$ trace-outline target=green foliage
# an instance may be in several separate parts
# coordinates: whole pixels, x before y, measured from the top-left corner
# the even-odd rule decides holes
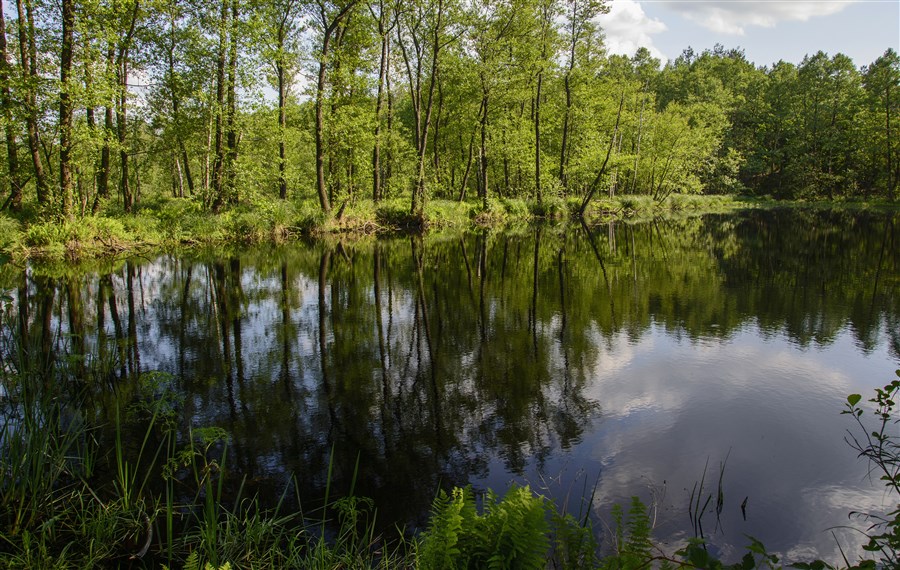
[[[422,568],[531,568],[536,569],[545,567],[549,543],[547,535],[549,528],[547,520],[548,508],[543,498],[532,494],[529,488],[513,486],[501,500],[491,490],[484,496],[483,511],[480,515],[476,509],[474,495],[470,489],[456,489],[449,495],[442,490],[433,503],[429,527],[420,539],[419,562]]]
[[[8,216],[4,212],[0,212],[0,250],[8,250],[15,246],[18,240],[20,232],[20,225],[18,221]]]
[[[648,560],[652,558],[650,534],[652,529],[648,510],[638,497],[632,497],[628,519],[625,523],[621,505],[614,505],[611,513],[613,525],[612,532],[613,554],[603,558],[599,567],[609,570],[635,569],[644,566]]]
[[[872,469],[878,473],[890,493],[895,506],[886,513],[854,513],[870,523],[868,541],[865,550],[879,556],[879,562],[886,567],[896,567],[900,562],[900,438],[897,434],[896,427],[900,421],[895,415],[897,397],[900,392],[900,370],[896,370],[898,378],[875,390],[875,396],[868,401],[876,407],[867,413],[859,404],[862,398],[859,394],[848,395],[843,413],[851,416],[858,429],[849,433],[847,440],[851,447],[868,460]],[[870,415],[875,425],[868,425],[866,419]]]

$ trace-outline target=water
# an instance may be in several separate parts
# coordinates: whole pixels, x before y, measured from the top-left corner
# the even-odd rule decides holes
[[[109,415],[111,397],[134,398],[139,373],[158,369],[173,374],[181,429],[216,425],[231,433],[230,462],[235,486],[245,474],[249,489],[276,498],[294,473],[304,502],[323,497],[329,460],[334,449],[333,489],[348,490],[358,457],[357,493],[374,498],[381,521],[420,525],[437,488],[463,485],[504,490],[510,481],[527,482],[561,502],[577,505],[597,484],[592,509],[596,519],[609,521],[610,507],[635,495],[654,507],[657,539],[670,550],[695,532],[688,515],[689,496],[706,472],[704,494],[716,495],[722,469],[724,509],[703,515],[703,532],[726,559],[737,556],[750,534],[793,561],[818,556],[837,562],[839,547],[828,528],[863,524],[848,518],[848,511],[890,507],[890,499],[843,440],[850,421],[839,413],[848,393],[869,396],[900,368],[900,257],[894,214],[775,210],[646,223],[445,236],[261,248],[128,260],[102,271],[52,274],[36,266],[22,272],[6,266],[0,282],[12,306],[28,310],[29,335],[49,353],[90,353],[88,361],[68,360],[76,373],[103,361],[110,370],[95,387],[94,411]],[[843,527],[834,531],[845,551],[859,548],[859,535]]]

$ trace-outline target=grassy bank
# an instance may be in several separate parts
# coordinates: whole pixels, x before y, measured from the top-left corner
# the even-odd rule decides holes
[[[29,259],[74,260],[207,245],[283,242],[302,237],[320,237],[328,235],[387,234],[482,227],[502,227],[536,222],[569,223],[581,205],[577,199],[548,198],[541,204],[521,199],[494,199],[485,206],[479,201],[432,200],[428,202],[422,219],[410,217],[407,200],[386,200],[376,204],[370,200],[359,200],[338,206],[333,214],[325,216],[315,201],[249,203],[239,205],[218,214],[212,214],[196,199],[160,198],[142,202],[136,213],[128,214],[111,209],[98,216],[86,215],[71,222],[43,221],[33,212],[26,212],[15,218],[0,212],[0,253],[16,261]],[[585,215],[589,222],[652,217],[682,213],[718,212],[747,207],[746,203],[729,196],[696,196],[674,195],[658,202],[647,196],[625,196],[595,200]]]

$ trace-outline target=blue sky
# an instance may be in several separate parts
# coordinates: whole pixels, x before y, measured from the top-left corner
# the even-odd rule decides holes
[[[828,0],[824,1],[804,0],[723,1],[705,0],[672,1],[666,0],[611,0],[609,14],[599,17],[598,21],[606,34],[608,48],[615,53],[633,54],[637,47],[644,46],[663,61],[677,57],[686,47],[691,46],[698,53],[719,43],[728,48],[740,47],[744,49],[747,59],[759,65],[770,65],[781,59],[798,64],[805,55],[821,50],[831,55],[841,52],[850,56],[858,67],[872,62],[888,48],[900,51],[900,0]]]

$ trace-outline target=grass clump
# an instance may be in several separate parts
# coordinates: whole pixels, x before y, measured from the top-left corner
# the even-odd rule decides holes
[[[16,245],[21,231],[19,222],[4,213],[0,212],[0,250],[8,250]]]
[[[116,253],[131,248],[139,240],[127,226],[124,220],[102,216],[88,216],[74,221],[60,222],[44,222],[28,226],[25,230],[22,242],[23,249],[31,256],[53,260],[82,258]]]

